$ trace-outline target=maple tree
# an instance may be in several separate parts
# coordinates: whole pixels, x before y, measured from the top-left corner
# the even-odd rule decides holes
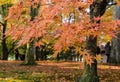
[[[105,11],[107,6],[109,5],[109,0],[82,0],[33,0],[32,1],[28,0],[23,1],[21,0],[21,1],[17,3],[9,9],[9,13],[7,17],[6,16],[6,20],[14,20],[9,29],[6,33],[6,35],[11,35],[13,40],[16,41],[17,39],[18,43],[18,47],[32,42],[37,38],[41,38],[35,44],[35,46],[39,46],[45,43],[44,41],[47,41],[48,43],[52,41],[54,44],[54,48],[53,46],[54,52],[54,56],[56,56],[59,52],[68,50],[71,45],[75,48],[76,52],[83,56],[87,64],[86,69],[91,69],[87,71],[85,72],[90,72],[90,70],[93,70],[91,74],[89,75],[95,74],[95,78],[92,79],[98,79],[96,78],[97,74],[96,65],[97,65],[96,58],[100,58],[99,56],[95,57],[96,55],[97,36],[100,36],[103,31],[105,34],[109,34],[109,36],[115,37],[116,29],[119,24],[119,20],[115,21],[108,21],[110,22],[104,21],[100,22]],[[40,8],[38,14],[36,15],[32,18],[30,15],[30,10],[31,4],[35,10],[36,9],[38,4],[40,4]],[[90,11],[91,12],[87,13],[86,9],[90,7]],[[90,80],[86,81],[87,82],[91,82],[91,78],[90,76]],[[86,46],[84,43],[87,41]],[[98,80],[94,80],[96,81],[98,82]]]

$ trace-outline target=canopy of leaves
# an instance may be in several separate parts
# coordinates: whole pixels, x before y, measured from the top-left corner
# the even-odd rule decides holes
[[[33,1],[27,0],[21,0],[9,9],[9,13],[7,18],[5,19],[9,20],[13,20],[14,19],[13,24],[12,22],[11,27],[6,33],[6,35],[11,35],[13,40],[16,41],[17,39],[18,43],[18,46],[20,46],[30,42],[35,39],[40,38],[38,42],[34,44],[38,46],[44,44],[43,39],[47,41],[48,43],[50,42],[54,42],[54,47],[53,47],[55,51],[55,55],[61,51],[63,50],[66,51],[71,46],[75,47],[76,51],[86,57],[85,59],[89,61],[88,63],[93,62],[89,59],[92,58],[86,53],[90,52],[85,50],[84,51],[86,54],[83,54],[83,50],[85,48],[84,44],[86,40],[86,38],[90,36],[90,35],[94,35],[94,37],[99,36],[100,36],[102,32],[103,32],[110,35],[109,36],[115,37],[116,29],[120,23],[119,19],[116,23],[116,21],[112,21],[106,22],[108,21],[102,21],[101,24],[97,24],[96,22],[92,23],[90,21],[89,14],[90,13],[85,10],[88,9],[93,0],[50,0],[31,0]],[[38,5],[40,5],[38,16],[35,17],[35,19],[31,21],[30,14],[30,9],[31,5],[34,9],[37,9]],[[101,20],[101,17],[98,17],[94,18],[94,22],[95,21]]]

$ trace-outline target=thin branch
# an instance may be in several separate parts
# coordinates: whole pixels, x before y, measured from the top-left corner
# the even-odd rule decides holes
[[[3,27],[4,23],[1,22],[0,23]]]

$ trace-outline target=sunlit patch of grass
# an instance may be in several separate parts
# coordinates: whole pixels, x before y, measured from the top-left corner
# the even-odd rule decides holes
[[[0,82],[35,82],[31,80],[22,80],[11,78],[0,78]]]

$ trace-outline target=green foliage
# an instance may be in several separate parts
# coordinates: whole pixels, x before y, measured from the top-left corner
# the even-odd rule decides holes
[[[13,0],[0,0],[0,6],[6,4],[8,4],[13,2]]]
[[[1,14],[3,19],[7,16],[8,12],[8,10],[12,5],[12,4],[11,0],[0,0],[0,12],[1,10],[0,14]]]

